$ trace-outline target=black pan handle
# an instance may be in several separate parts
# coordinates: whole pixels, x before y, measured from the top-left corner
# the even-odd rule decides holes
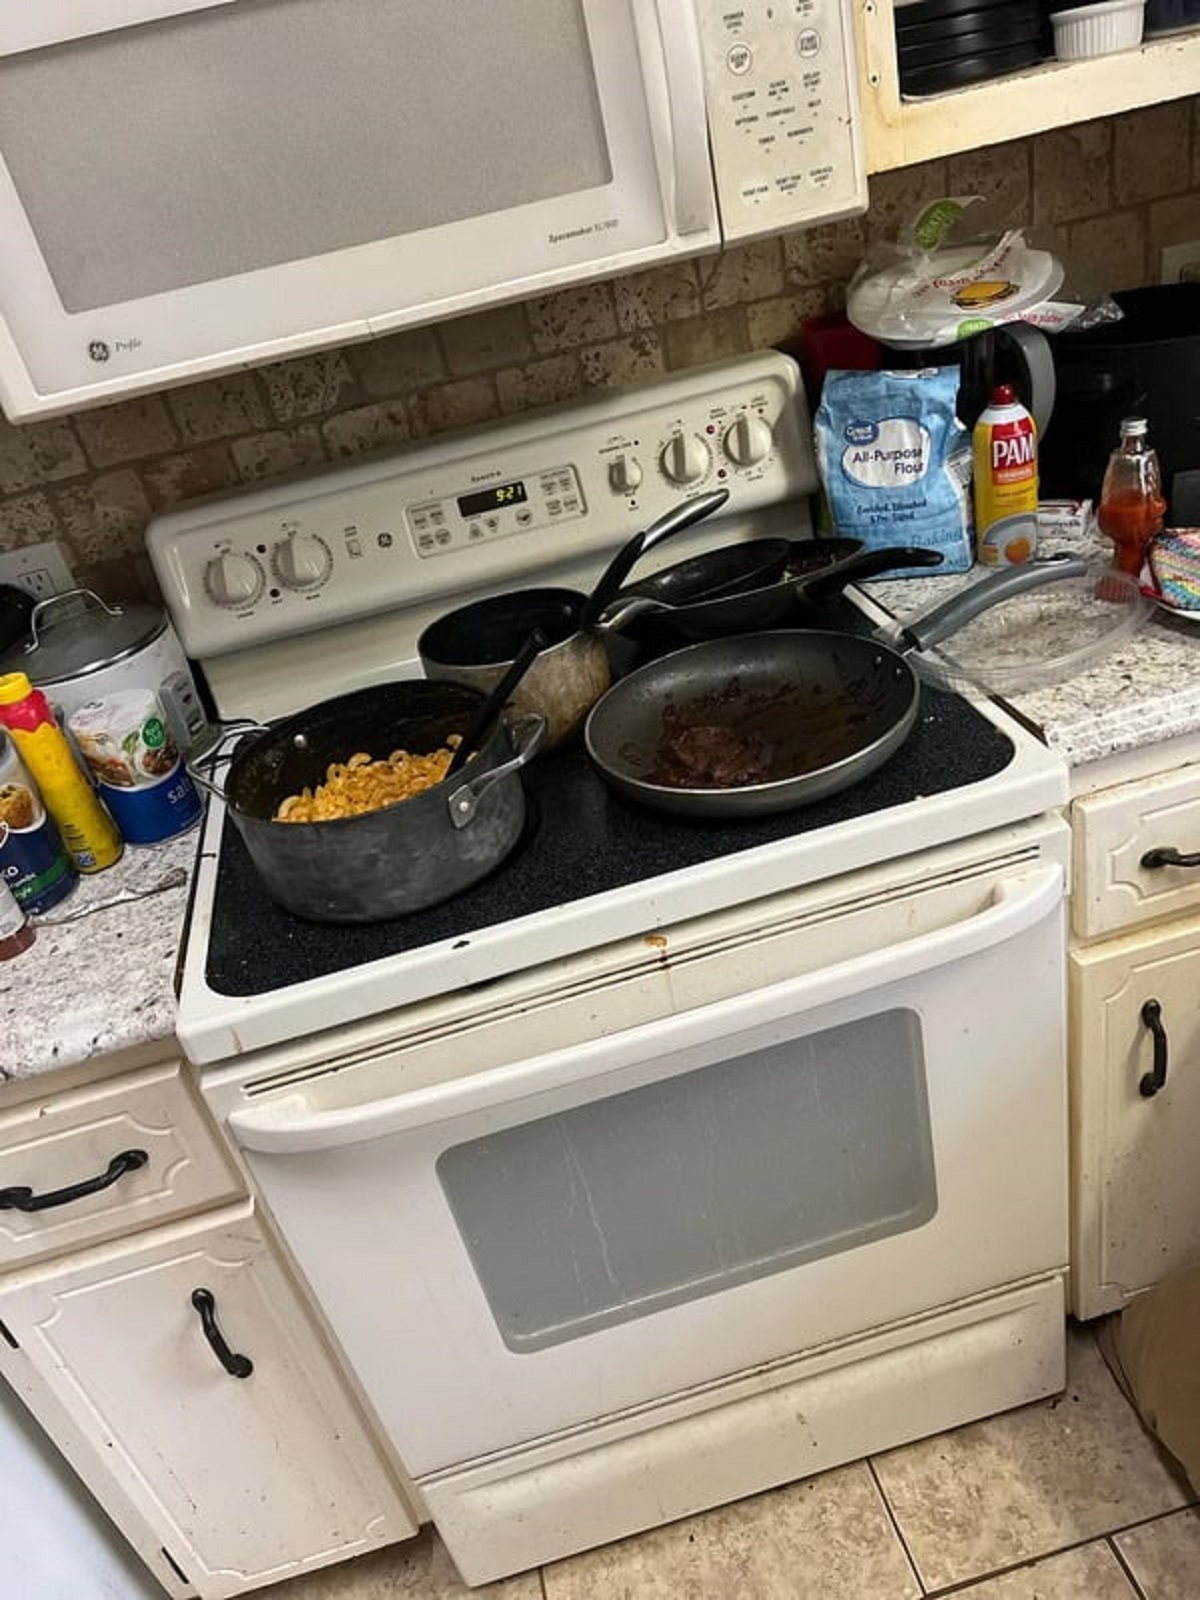
[[[1189,868],[1200,867],[1200,853],[1183,853],[1174,847],[1155,847],[1144,853],[1140,859],[1140,865],[1149,870],[1161,869],[1170,866]]]
[[[729,500],[729,489],[721,488],[694,497],[675,506],[626,543],[612,559],[585,602],[580,617],[580,628],[591,628],[616,596],[632,568],[643,555],[672,535],[682,531],[716,511]]]
[[[25,1213],[32,1213],[64,1205],[102,1191],[118,1181],[125,1174],[145,1166],[148,1160],[147,1152],[140,1149],[130,1149],[119,1153],[112,1158],[104,1172],[91,1178],[63,1188],[36,1196],[30,1187],[12,1186],[0,1190],[0,1209],[12,1209]]]
[[[1146,1098],[1154,1097],[1165,1085],[1168,1071],[1168,1038],[1162,1022],[1161,1005],[1157,999],[1151,998],[1142,1005],[1140,1014],[1143,1025],[1151,1032],[1153,1039],[1153,1058],[1151,1071],[1143,1074],[1139,1082],[1139,1093]]]
[[[233,1352],[221,1332],[216,1320],[215,1309],[215,1297],[209,1289],[200,1287],[194,1290],[191,1296],[191,1303],[198,1313],[206,1339],[226,1372],[237,1379],[246,1379],[254,1371],[252,1359],[243,1354]]]
[[[535,627],[503,675],[488,693],[457,747],[447,768],[443,781],[456,775],[471,757],[486,741],[499,715],[537,656],[546,648],[549,642],[547,634],[539,627]]]
[[[807,601],[820,601],[839,593],[847,584],[872,577],[893,569],[933,568],[942,564],[944,558],[941,552],[925,548],[905,546],[868,549],[857,553],[836,564],[832,569],[797,579],[794,586],[797,598]]]

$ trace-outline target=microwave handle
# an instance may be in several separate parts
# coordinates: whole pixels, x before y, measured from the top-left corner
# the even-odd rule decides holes
[[[630,0],[660,178],[675,232],[681,236],[707,232],[714,224],[714,204],[707,134],[704,67],[694,0]]]
[[[720,1001],[681,1016],[672,1015],[617,1034],[455,1081],[357,1105],[315,1112],[303,1091],[231,1113],[227,1121],[240,1147],[254,1152],[287,1155],[364,1142],[483,1111],[558,1089],[595,1074],[598,1063],[605,1074],[678,1052],[820,1008],[989,950],[1038,924],[1063,900],[1063,870],[1056,861],[998,885],[990,903],[978,913],[880,952],[867,953],[754,993]]]

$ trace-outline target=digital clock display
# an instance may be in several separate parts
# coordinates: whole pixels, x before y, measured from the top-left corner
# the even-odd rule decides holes
[[[522,503],[528,499],[524,482],[516,481],[499,485],[457,498],[457,505],[461,516],[470,517]]]

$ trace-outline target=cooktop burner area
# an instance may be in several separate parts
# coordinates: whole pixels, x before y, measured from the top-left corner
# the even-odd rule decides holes
[[[442,904],[379,924],[334,927],[303,922],[271,902],[232,823],[223,828],[207,953],[206,978],[211,989],[228,996],[250,996],[274,991],[385,957],[458,937],[742,851],[838,824],[993,777],[1013,759],[1012,741],[967,701],[936,690],[924,690],[918,722],[904,745],[884,766],[848,790],[797,810],[722,824],[677,818],[629,804],[605,788],[580,745],[533,760],[525,775],[531,815],[525,838],[491,876]]]

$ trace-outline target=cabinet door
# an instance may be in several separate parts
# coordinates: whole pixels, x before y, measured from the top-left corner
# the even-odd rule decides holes
[[[1174,1270],[1200,1261],[1200,1009],[1200,918],[1192,917],[1071,954],[1071,1095],[1073,1130],[1072,1296],[1075,1314],[1087,1318],[1120,1308],[1126,1299]],[[1161,1088],[1151,1094],[1156,1044],[1167,1074]]]
[[[417,1530],[290,1282],[271,1254],[248,1203],[144,1236],[126,1251],[111,1248],[73,1257],[56,1272],[28,1272],[0,1281],[0,1319],[38,1374],[79,1422],[188,1582],[207,1600],[229,1595],[408,1536]]]

